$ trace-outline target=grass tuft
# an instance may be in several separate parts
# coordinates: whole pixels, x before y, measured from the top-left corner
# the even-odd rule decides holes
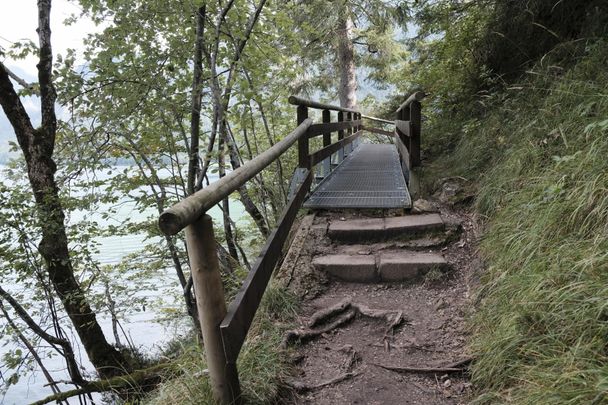
[[[486,114],[462,125],[454,149],[427,171],[431,175],[458,175],[477,181],[476,209],[489,220],[480,250],[489,266],[482,278],[478,294],[479,307],[471,322],[474,332],[473,348],[477,358],[472,374],[473,382],[478,389],[477,404],[515,403],[520,404],[591,404],[608,403],[608,72],[608,43],[600,41],[588,45],[585,53],[571,69],[556,69],[547,59],[542,66],[537,66],[522,84],[485,99]],[[431,142],[439,142],[446,132],[436,132],[441,128],[454,127],[454,121],[442,123],[440,112],[435,118]]]
[[[247,404],[259,404],[280,403],[282,396],[286,394],[282,383],[291,371],[285,351],[280,347],[284,332],[297,311],[298,299],[291,292],[271,284],[265,294],[255,319],[237,362],[243,396]],[[159,387],[147,400],[147,404],[214,404],[209,378],[207,373],[204,352],[195,339],[191,338],[180,344],[172,343],[172,351],[181,353],[174,361],[179,365],[180,371],[163,383]],[[176,346],[181,346],[177,351]]]

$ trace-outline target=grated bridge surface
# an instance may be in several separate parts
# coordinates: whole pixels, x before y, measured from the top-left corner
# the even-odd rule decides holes
[[[399,156],[394,145],[390,144],[361,144],[321,183],[304,204],[308,208],[328,209],[341,208],[407,208],[411,207],[411,200],[399,161]]]

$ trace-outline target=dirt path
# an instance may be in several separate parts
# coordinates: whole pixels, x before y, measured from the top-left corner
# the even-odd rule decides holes
[[[397,367],[442,368],[467,358],[467,336],[464,319],[469,309],[469,289],[471,277],[477,265],[475,258],[475,235],[473,222],[466,215],[443,210],[441,214],[448,231],[415,239],[356,245],[334,241],[327,236],[328,223],[353,218],[368,218],[374,216],[355,213],[317,213],[308,230],[295,265],[290,268],[295,274],[282,274],[290,279],[290,285],[304,297],[303,309],[299,320],[301,328],[298,332],[326,327],[348,314],[346,310],[337,312],[314,327],[309,326],[311,319],[328,308],[346,302],[374,311],[388,311],[385,316],[373,317],[359,311],[335,328],[314,338],[295,342],[296,354],[294,358],[297,374],[293,381],[288,382],[299,392],[296,404],[466,404],[470,386],[465,372],[398,372],[381,367]],[[383,251],[411,252],[416,251],[442,253],[451,268],[444,272],[432,271],[411,281],[399,282],[354,283],[332,279],[314,268],[311,263],[314,258],[324,254],[347,251],[362,254],[377,254]],[[401,321],[391,325],[398,315],[402,315]]]

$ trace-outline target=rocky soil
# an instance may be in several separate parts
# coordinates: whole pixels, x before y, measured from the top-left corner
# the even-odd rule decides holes
[[[286,343],[295,349],[293,360],[297,375],[287,382],[298,393],[295,404],[465,404],[471,389],[466,369],[470,358],[467,348],[467,334],[465,319],[471,310],[470,286],[480,267],[476,254],[477,232],[475,222],[468,214],[426,201],[418,201],[414,212],[439,210],[446,225],[446,231],[429,235],[418,235],[413,239],[405,235],[382,242],[349,244],[332,240],[327,235],[328,223],[350,219],[400,215],[394,212],[319,212],[305,219],[280,274],[304,300],[299,320],[300,327],[286,337]],[[353,283],[333,279],[312,266],[313,258],[338,252],[369,254],[400,251],[440,252],[449,264],[449,270],[429,272],[415,279],[404,282]]]

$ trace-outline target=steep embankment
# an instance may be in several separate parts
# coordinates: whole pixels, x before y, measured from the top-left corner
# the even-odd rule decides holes
[[[557,404],[606,403],[608,397],[608,167],[608,42],[588,42],[585,50],[568,58],[569,65],[557,64],[551,54],[545,57],[515,85],[490,96],[470,101],[483,104],[483,112],[467,122],[441,123],[442,114],[435,116],[435,132],[427,135],[437,141],[446,137],[446,133],[437,133],[438,128],[461,126],[460,138],[453,150],[435,161],[434,172],[465,177],[477,184],[475,209],[487,219],[481,250],[487,265],[477,295],[477,310],[472,320],[474,335],[473,349],[477,358],[473,371],[473,381],[478,391],[478,403]],[[561,59],[573,48],[571,43],[556,49]]]

